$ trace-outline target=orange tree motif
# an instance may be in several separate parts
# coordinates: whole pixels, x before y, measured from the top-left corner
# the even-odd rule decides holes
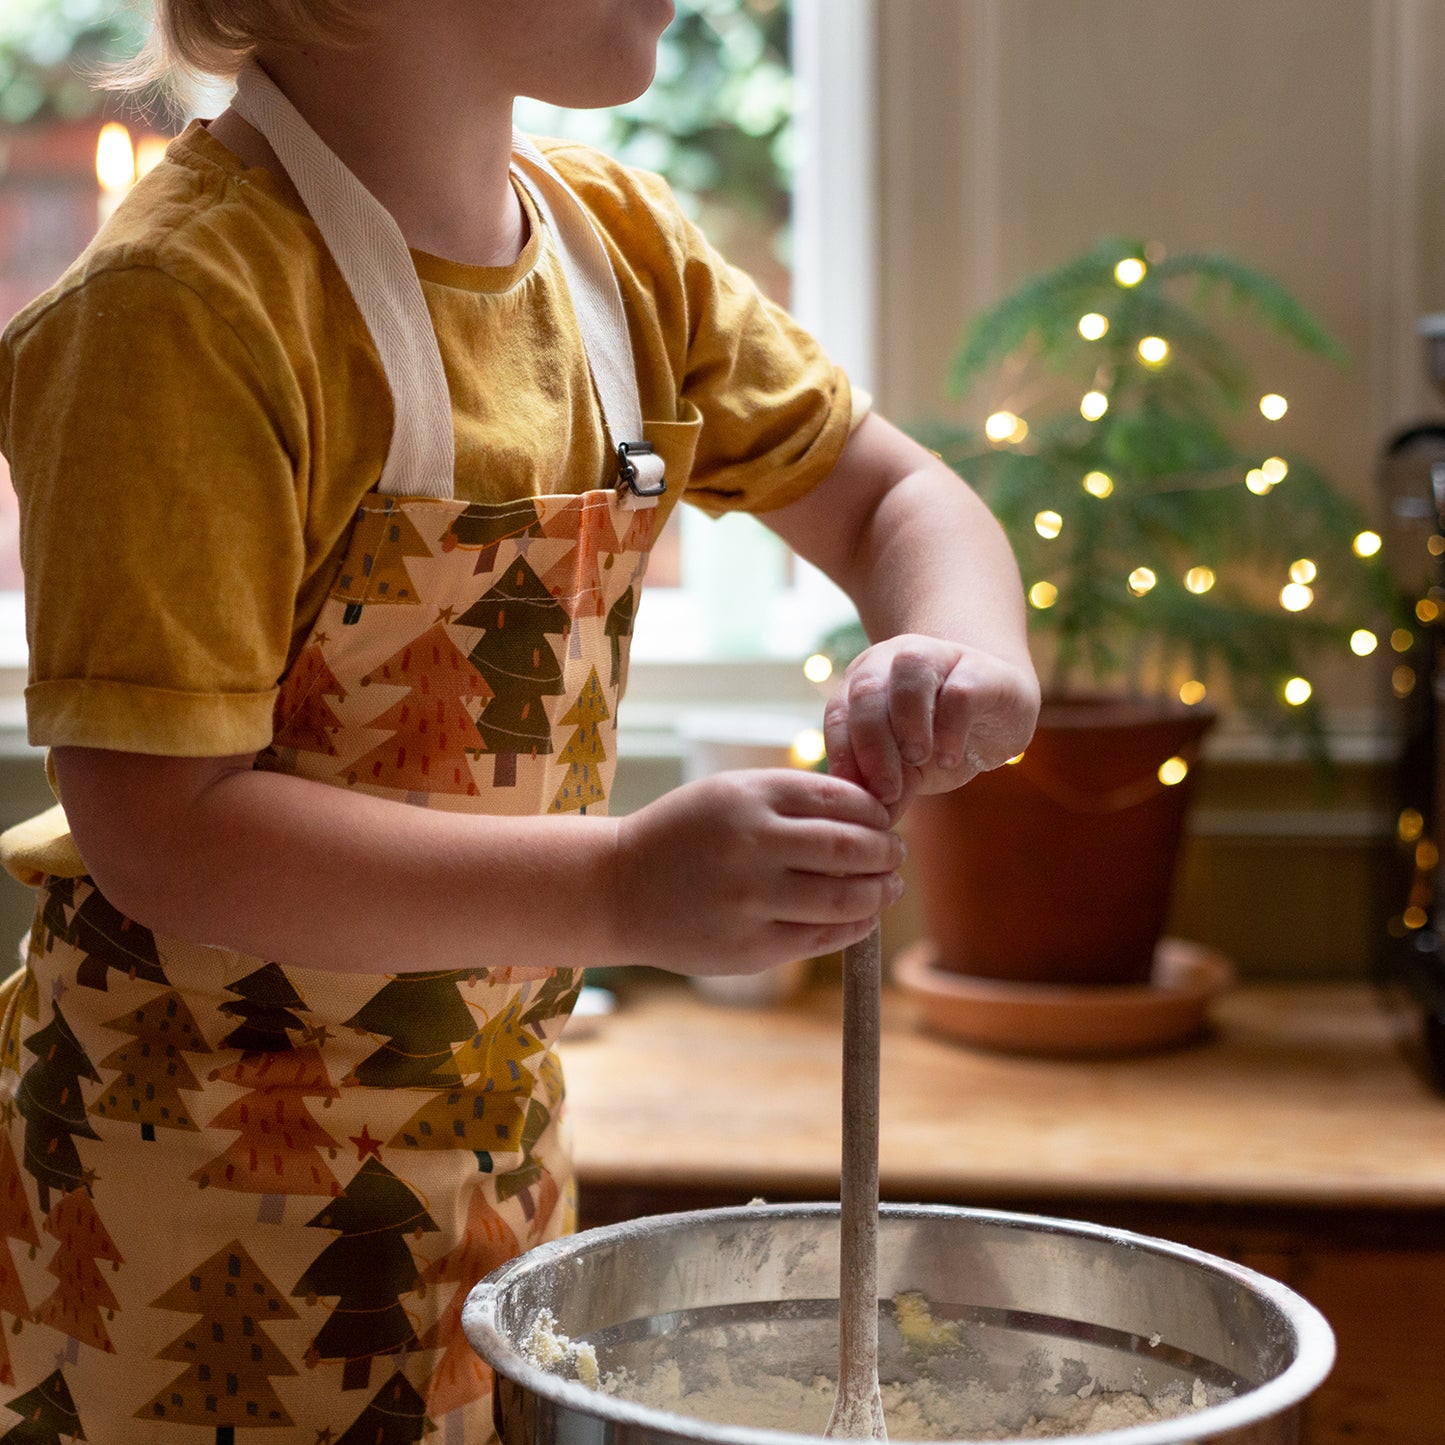
[[[222,1048],[242,1048],[242,1057],[208,1076],[251,1090],[221,1111],[206,1127],[238,1130],[238,1136],[223,1153],[190,1175],[202,1188],[213,1186],[264,1195],[257,1218],[262,1222],[279,1223],[285,1194],[334,1195],[341,1186],[320,1156],[323,1148],[335,1159],[338,1144],[309,1114],[302,1100],[308,1097],[336,1098],[340,1092],[331,1082],[319,1049],[311,1044],[293,1045],[289,1034],[307,1028],[299,1014],[305,1005],[282,970],[272,962],[228,986],[240,1001],[221,1004],[220,1010],[243,1020],[221,1043]]]
[[[291,1294],[312,1303],[320,1296],[337,1296],[337,1303],[307,1350],[308,1365],[331,1359],[344,1361],[342,1390],[366,1388],[373,1357],[409,1350],[417,1339],[414,1322],[400,1302],[400,1295],[414,1291],[422,1278],[404,1236],[439,1230],[416,1195],[376,1158],[368,1158],[343,1192],[309,1221],[307,1226],[336,1231],[338,1237],[321,1252],[301,1276]]]
[[[269,1379],[298,1372],[266,1332],[266,1324],[298,1318],[296,1313],[238,1240],[233,1240],[200,1264],[151,1303],[151,1308],[201,1315],[197,1323],[159,1352],[156,1359],[184,1363],[185,1370],[134,1414],[139,1420],[214,1427],[216,1445],[232,1445],[235,1428],[278,1428],[293,1424]]]
[[[359,1063],[344,1082],[369,1087],[447,1087],[459,1083],[461,1077],[452,1055],[452,1045],[474,1035],[476,1028],[474,1018],[458,990],[459,981],[470,976],[466,971],[443,970],[406,973],[389,980],[346,1023],[357,1030],[388,1036],[388,1042]]]
[[[399,1369],[387,1381],[361,1414],[338,1440],[335,1445],[412,1445],[436,1428],[427,1417],[425,1401]]]
[[[381,784],[417,793],[457,793],[475,796],[478,790],[467,762],[467,752],[479,755],[486,746],[466,703],[489,702],[493,691],[452,640],[442,619],[427,631],[359,680],[363,686],[378,684],[406,686],[408,693],[368,725],[376,729],[390,729],[393,736],[351,765],[347,780]]]
[[[140,1125],[142,1141],[153,1142],[156,1126],[190,1131],[199,1129],[178,1091],[202,1088],[183,1056],[183,1052],[212,1053],[181,996],[170,990],[104,1025],[133,1038],[99,1062],[98,1068],[119,1071],[91,1106],[96,1116]]]
[[[543,520],[541,530],[548,539],[574,539],[575,544],[546,574],[543,580],[549,590],[563,602],[572,617],[601,616],[603,609],[603,571],[613,567],[620,544],[612,526],[608,501],[591,494],[575,498]]]
[[[56,1002],[51,1023],[29,1035],[23,1047],[37,1057],[21,1076],[15,1104],[26,1121],[24,1166],[37,1181],[40,1209],[49,1212],[51,1187],[66,1192],[86,1182],[73,1136],[95,1140],[100,1137],[89,1124],[80,1087],[81,1076],[99,1084],[99,1077]]]
[[[54,1292],[35,1308],[34,1322],[52,1327],[80,1343],[108,1353],[115,1353],[101,1317],[102,1308],[110,1319],[120,1306],[96,1263],[103,1260],[118,1270],[123,1260],[96,1210],[87,1188],[74,1189],[62,1197],[45,1222],[44,1230],[58,1240],[58,1247],[46,1268],[59,1281]]]
[[[441,1349],[445,1352],[426,1383],[427,1412],[436,1419],[481,1398],[490,1391],[491,1373],[468,1343],[461,1326],[462,1311],[472,1286],[518,1253],[519,1245],[512,1229],[488,1201],[484,1189],[477,1188],[470,1195],[465,1230],[456,1248],[427,1266],[421,1277],[429,1284],[453,1283],[458,1286],[446,1311],[417,1342],[421,1349]]]
[[[594,667],[576,700],[561,720],[562,725],[575,725],[576,730],[563,748],[558,762],[567,764],[568,772],[549,808],[549,814],[578,810],[585,814],[589,806],[607,801],[600,777],[601,769],[607,758],[601,734],[601,724],[611,716],[597,673]]]
[[[29,1316],[29,1309],[8,1241],[14,1238],[29,1245],[29,1257],[34,1260],[40,1242],[27,1200],[23,1181],[8,1130],[0,1130],[0,1236],[6,1241],[0,1248],[0,1310],[15,1316],[17,1329],[21,1320]],[[0,1329],[0,1384],[14,1384],[14,1377],[5,1345],[4,1332]],[[7,1122],[13,1116],[8,1105],[4,1109]]]
[[[547,635],[564,635],[571,625],[565,608],[541,582],[524,558],[518,558],[508,566],[497,584],[457,619],[458,625],[485,629],[469,656],[471,662],[491,686],[494,696],[477,721],[487,749],[495,753],[494,785],[515,786],[517,756],[552,753],[550,726],[542,698],[564,692],[561,668]]]
[[[359,508],[346,559],[330,596],[347,603],[342,621],[347,626],[359,622],[364,606],[379,604],[419,604],[419,600],[406,567],[407,557],[430,557],[431,551],[395,499],[386,497],[379,506],[374,504]]]
[[[327,663],[318,639],[309,643],[301,652],[283,680],[274,706],[275,732],[272,745],[335,757],[337,753],[333,736],[342,726],[342,721],[326,699],[346,700],[346,691]]]
[[[0,1437],[0,1445],[58,1445],[62,1436],[70,1440],[85,1440],[80,1419],[61,1369],[57,1368],[34,1389],[10,1401],[6,1408],[21,1416],[21,1420]]]

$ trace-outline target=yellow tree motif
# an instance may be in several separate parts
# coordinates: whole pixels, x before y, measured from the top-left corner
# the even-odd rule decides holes
[[[606,793],[601,782],[601,769],[607,758],[600,725],[611,717],[596,669],[592,667],[587,680],[577,698],[561,720],[561,726],[575,725],[576,729],[560,753],[559,762],[567,765],[567,774],[548,810],[552,814],[575,810],[586,813],[588,807],[606,801]]]
[[[431,557],[431,551],[395,498],[385,498],[379,506],[372,504],[360,509],[344,564],[331,592],[332,598],[347,603],[342,619],[347,626],[358,622],[364,606],[379,604],[418,604],[420,600],[406,568],[407,557]]]

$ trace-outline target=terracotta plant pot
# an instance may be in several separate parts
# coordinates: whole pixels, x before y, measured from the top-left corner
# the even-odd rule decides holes
[[[1148,981],[1168,910],[1175,865],[1203,737],[1214,721],[1213,713],[1167,701],[1096,697],[1046,698],[1038,731],[1021,761],[982,776],[952,794],[917,799],[910,811],[909,846],[918,869],[924,918],[941,968],[978,977],[1042,983],[1138,984]],[[1183,758],[1189,772],[1172,786],[1161,781],[1160,766],[1172,758]]]

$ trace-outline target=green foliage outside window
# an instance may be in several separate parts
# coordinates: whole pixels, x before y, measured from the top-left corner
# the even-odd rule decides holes
[[[112,0],[5,0],[0,7],[0,124],[18,125],[52,119],[78,119],[99,113],[106,97],[94,90],[85,76],[99,64],[137,51],[146,30],[138,14]]]

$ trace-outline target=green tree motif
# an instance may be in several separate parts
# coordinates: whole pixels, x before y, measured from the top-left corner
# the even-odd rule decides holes
[[[79,887],[76,892],[79,902],[64,932],[55,935],[86,955],[77,968],[76,983],[102,991],[107,991],[109,971],[113,969],[131,979],[139,977],[165,986],[169,983],[159,961],[154,933],[119,912],[100,891],[88,885],[80,885],[86,889],[82,897]]]
[[[445,1088],[461,1081],[453,1056],[453,1045],[472,1036],[476,1030],[474,1017],[461,996],[457,984],[473,975],[463,970],[415,971],[397,976],[382,987],[346,1023],[357,1030],[387,1036],[387,1043],[359,1063],[344,1083],[376,1088],[423,1087]]]
[[[49,1212],[51,1187],[64,1192],[89,1183],[74,1142],[74,1136],[95,1140],[100,1137],[89,1124],[80,1085],[81,1077],[99,1084],[100,1079],[56,1002],[51,1022],[25,1039],[24,1048],[36,1058],[21,1076],[15,1104],[26,1121],[24,1166],[37,1181],[40,1209]]]
[[[337,1303],[307,1350],[308,1365],[325,1360],[344,1360],[342,1389],[364,1389],[369,1383],[372,1358],[409,1349],[417,1338],[414,1323],[400,1301],[400,1295],[415,1291],[422,1276],[404,1236],[439,1230],[414,1192],[376,1158],[368,1158],[343,1192],[308,1221],[308,1227],[337,1231],[337,1238],[322,1251],[301,1276],[291,1294],[313,1304],[319,1296],[337,1297]]]
[[[57,1368],[36,1387],[11,1401],[4,1407],[21,1416],[21,1420],[0,1437],[0,1445],[58,1445],[62,1437],[71,1440],[86,1440],[79,1415],[61,1370]]]
[[[529,498],[496,503],[472,503],[449,525],[441,540],[441,549],[445,553],[460,549],[477,551],[478,555],[473,575],[483,575],[493,571],[501,542],[523,536],[534,528],[538,520],[536,506]]]
[[[577,810],[585,814],[589,806],[606,802],[606,793],[601,782],[601,769],[607,758],[600,725],[611,716],[597,673],[594,667],[576,700],[561,720],[562,725],[575,725],[576,730],[564,746],[559,761],[567,765],[567,774],[549,808],[549,814]]]
[[[516,785],[516,758],[523,753],[533,757],[553,751],[549,723],[542,698],[563,693],[562,669],[547,636],[566,634],[571,623],[565,608],[549,591],[522,557],[509,564],[499,582],[458,619],[458,625],[484,629],[469,658],[495,694],[477,721],[487,748],[495,754],[494,784],[499,787]]]
[[[169,991],[106,1023],[107,1027],[132,1038],[99,1062],[98,1069],[119,1071],[91,1106],[96,1116],[139,1125],[142,1140],[153,1143],[157,1126],[194,1132],[198,1129],[179,1091],[202,1089],[182,1053],[212,1053],[188,1008],[178,993]]]
[[[361,1414],[338,1440],[336,1445],[412,1445],[437,1428],[427,1416],[426,1403],[399,1369],[387,1381]]]
[[[151,1302],[151,1308],[200,1315],[199,1321],[159,1352],[156,1359],[184,1364],[183,1372],[134,1413],[137,1419],[214,1428],[216,1445],[232,1445],[235,1428],[280,1428],[294,1424],[270,1382],[271,1378],[296,1375],[297,1370],[265,1330],[270,1323],[296,1319],[298,1315],[237,1239],[231,1241]]]
[[[629,586],[608,612],[604,628],[605,635],[609,638],[611,653],[611,672],[609,685],[615,692],[620,690],[623,678],[623,647],[633,634],[636,609],[636,594],[633,586]]]

